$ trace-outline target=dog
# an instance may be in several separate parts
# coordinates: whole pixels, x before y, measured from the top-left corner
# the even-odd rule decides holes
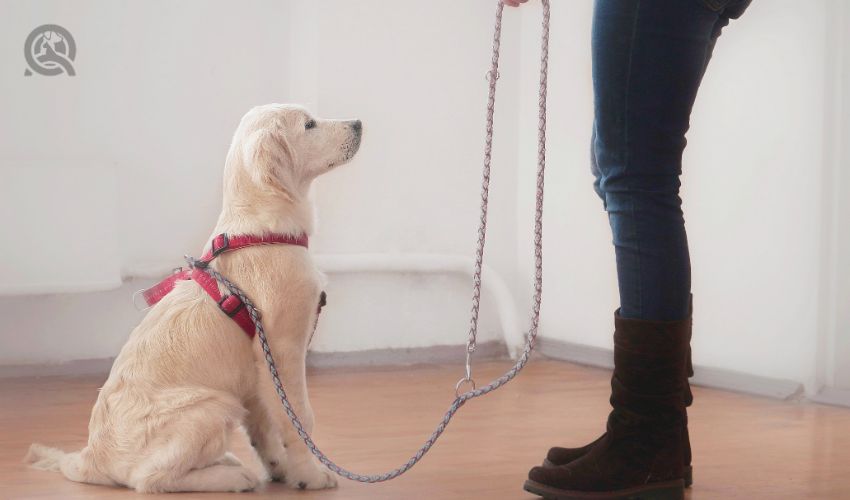
[[[33,443],[25,460],[39,470],[61,471],[68,479],[83,483],[126,486],[142,493],[205,491],[230,492],[251,491],[264,482],[228,451],[228,435],[242,424],[270,478],[295,488],[316,489],[336,487],[336,478],[311,454],[290,423],[276,395],[259,340],[250,340],[195,281],[183,280],[155,305],[131,334],[116,359],[92,409],[87,447],[71,453]],[[308,195],[313,179],[349,161],[359,149],[362,133],[360,120],[320,120],[299,106],[274,104],[254,107],[241,119],[225,161],[222,210],[213,234],[311,234],[314,223],[314,209]],[[305,247],[294,245],[262,245],[220,255],[210,265],[240,287],[260,311],[270,347],[289,398],[308,433],[313,431],[314,419],[307,392],[305,372],[306,350],[318,315],[316,306],[325,281]]]

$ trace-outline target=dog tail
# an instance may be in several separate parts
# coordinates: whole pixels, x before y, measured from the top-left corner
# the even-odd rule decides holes
[[[58,449],[32,443],[23,461],[36,469],[55,472],[60,472],[68,479],[76,482],[100,484],[114,484],[111,480],[91,467],[83,457],[80,451],[68,453]]]

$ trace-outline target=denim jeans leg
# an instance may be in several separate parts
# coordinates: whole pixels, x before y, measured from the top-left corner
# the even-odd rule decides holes
[[[679,193],[682,155],[692,107],[705,69],[720,30],[728,21],[723,12],[710,9],[700,0],[595,0],[592,36],[593,75],[595,114],[592,155],[596,191],[603,199],[613,233],[621,304],[620,313],[622,317],[658,320],[680,320],[689,315],[690,265],[687,238]]]

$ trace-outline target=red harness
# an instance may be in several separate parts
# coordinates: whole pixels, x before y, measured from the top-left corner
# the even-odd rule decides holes
[[[161,282],[142,292],[143,297],[148,306],[153,306],[174,289],[175,285],[178,281],[193,280],[218,304],[223,313],[229,317],[251,338],[255,336],[256,327],[242,301],[238,296],[229,294],[223,296],[215,279],[205,269],[214,259],[223,253],[233,251],[252,246],[276,244],[296,245],[308,248],[308,237],[304,235],[297,236],[280,234],[271,234],[259,236],[253,235],[230,235],[223,233],[213,238],[209,250],[196,263],[194,268],[190,269],[179,268]],[[319,312],[326,302],[326,295],[322,291],[318,305]]]

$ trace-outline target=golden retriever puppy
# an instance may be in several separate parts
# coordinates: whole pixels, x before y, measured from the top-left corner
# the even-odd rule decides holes
[[[243,424],[271,478],[305,490],[335,487],[336,478],[312,456],[295,431],[281,407],[265,363],[258,338],[250,339],[194,280],[178,281],[173,290],[151,309],[123,346],[100,393],[91,415],[88,444],[79,452],[67,453],[33,443],[26,460],[37,468],[61,472],[70,480],[87,483],[126,486],[139,492],[246,491],[256,488],[262,481],[227,450],[229,431]],[[313,226],[313,207],[308,196],[312,180],[353,158],[362,137],[360,120],[319,120],[298,106],[272,104],[254,108],[244,116],[235,134],[225,162],[223,207],[213,234],[311,234]],[[243,289],[261,313],[263,324],[289,398],[309,433],[315,420],[308,398],[305,377],[305,359],[324,279],[305,248],[297,245],[263,245],[222,254],[210,265]]]

